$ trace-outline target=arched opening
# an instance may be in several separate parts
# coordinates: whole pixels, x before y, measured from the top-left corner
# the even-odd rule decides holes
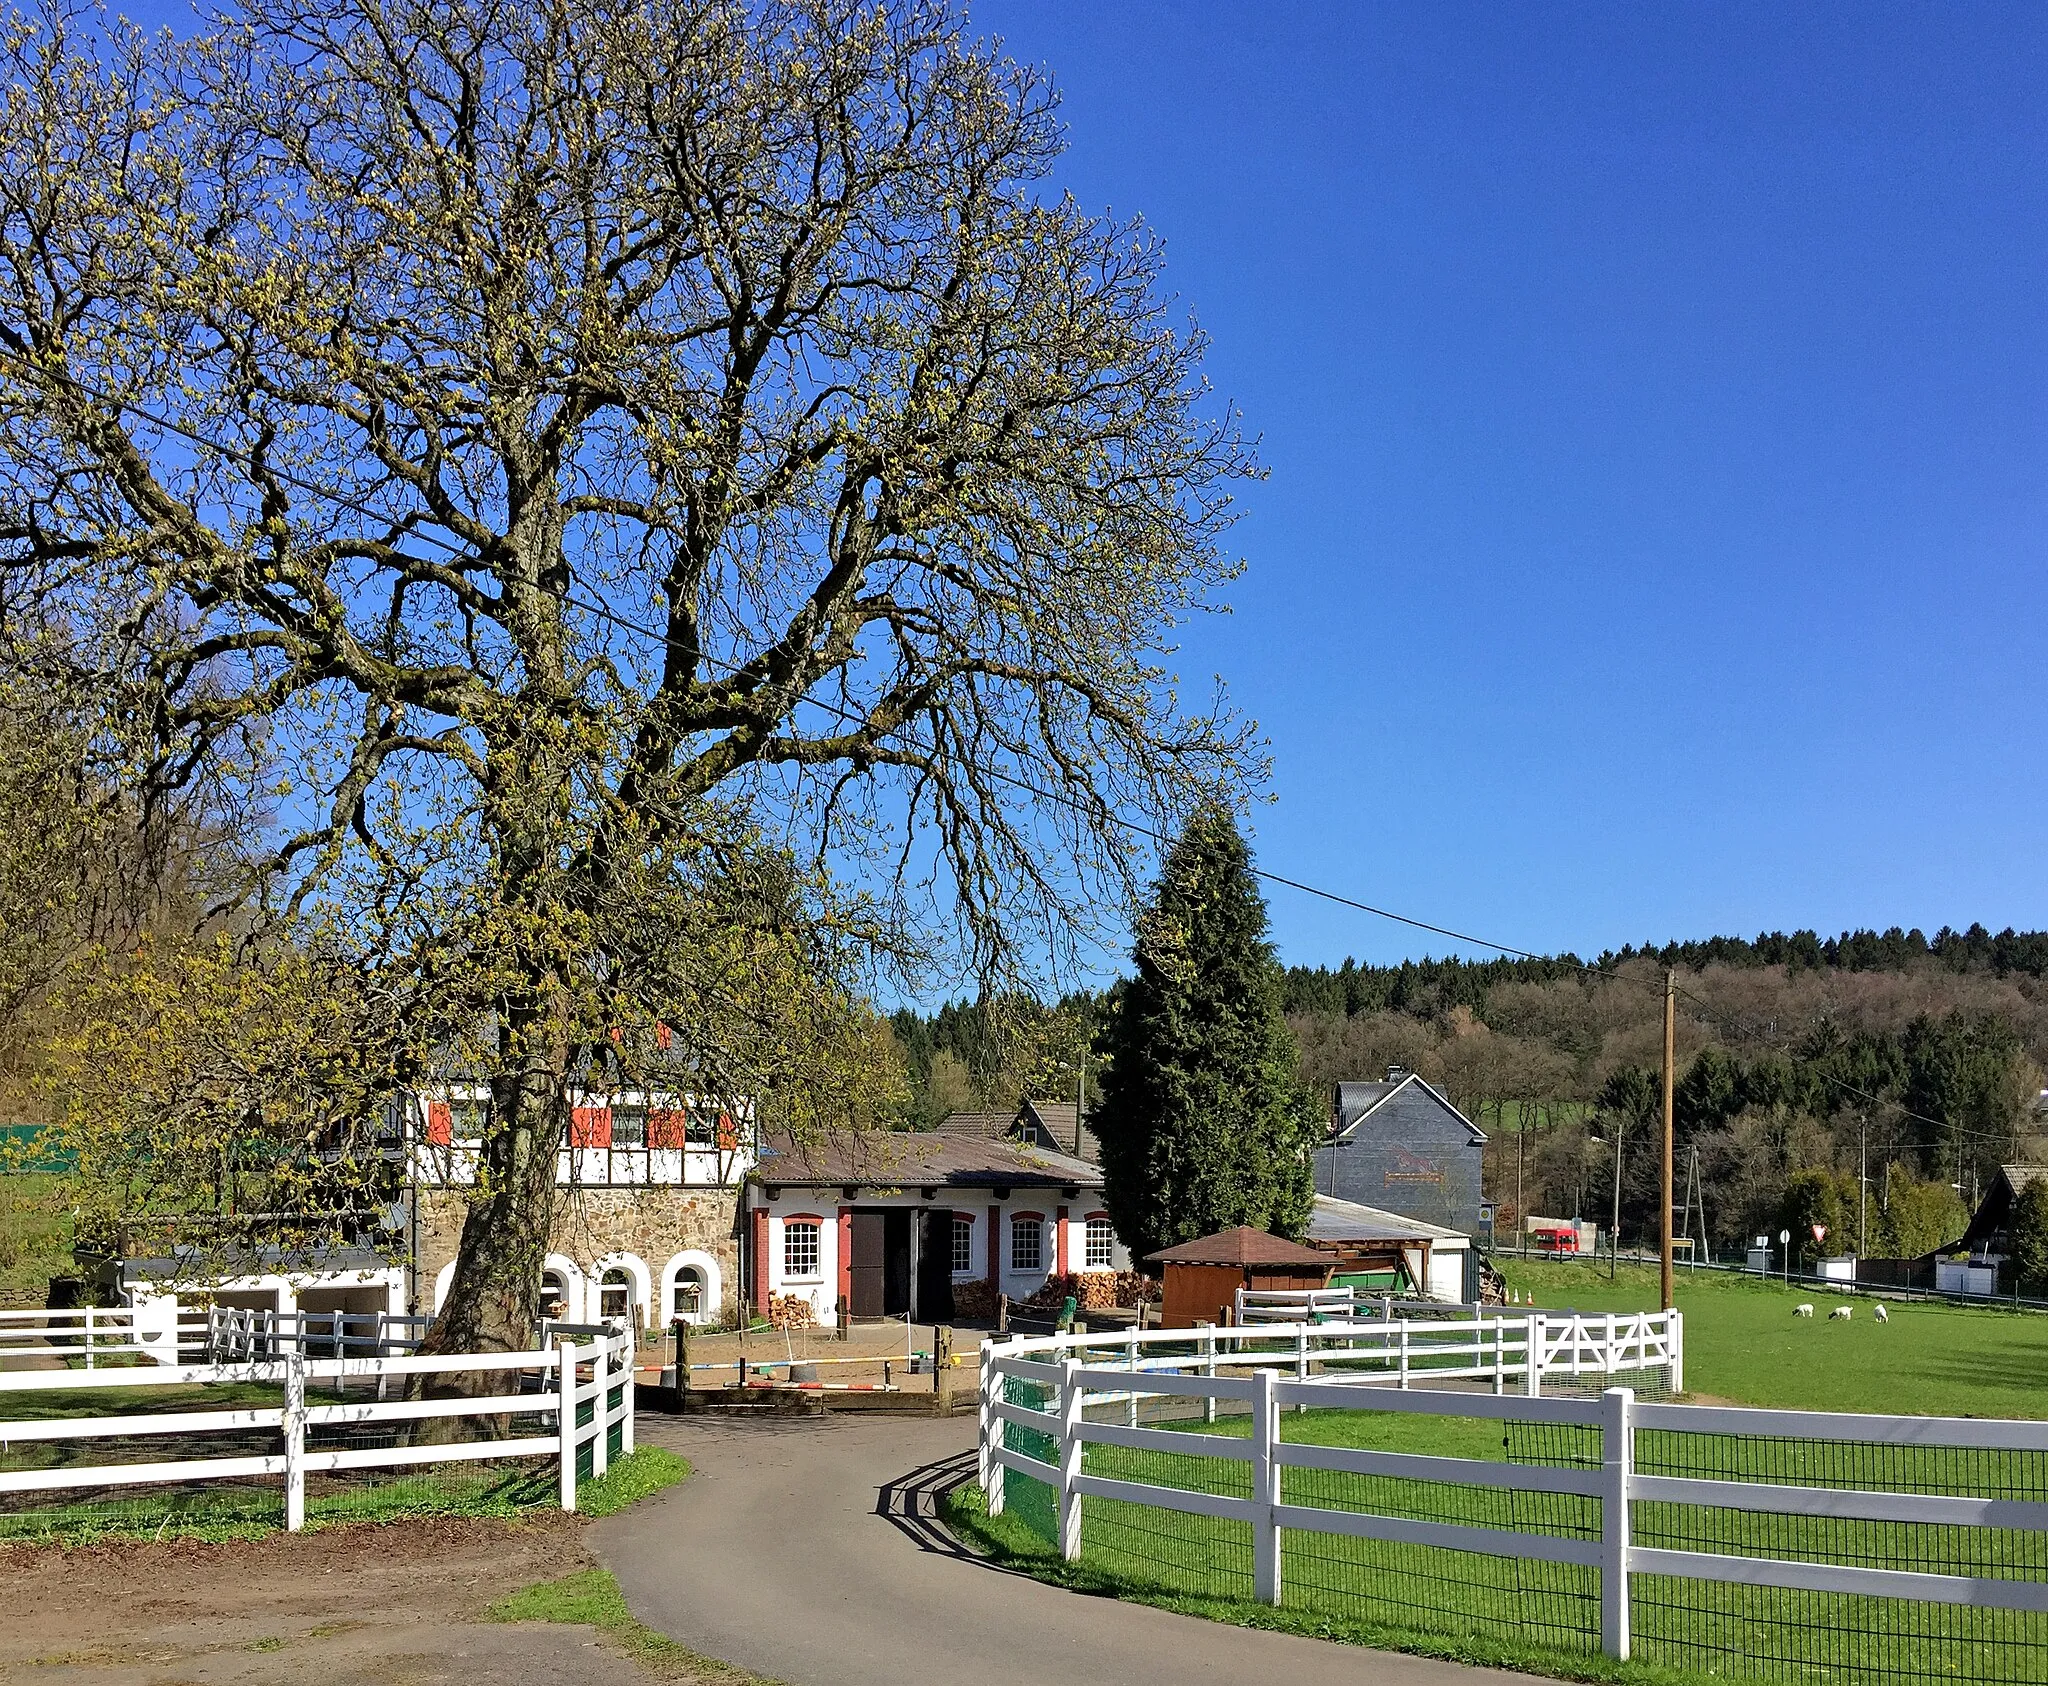
[[[631,1324],[634,1314],[635,1284],[631,1275],[623,1266],[614,1265],[604,1271],[598,1285],[598,1316],[603,1321]]]
[[[566,1272],[555,1268],[547,1268],[542,1271],[540,1302],[540,1311],[543,1318],[557,1321],[570,1320],[571,1306],[571,1286]]]
[[[708,1287],[703,1270],[699,1266],[683,1266],[677,1273],[674,1283],[675,1306],[674,1315],[694,1322],[709,1320],[710,1308],[707,1301]]]

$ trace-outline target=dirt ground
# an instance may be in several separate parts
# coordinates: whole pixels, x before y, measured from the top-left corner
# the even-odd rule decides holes
[[[0,1680],[11,1686],[258,1686],[315,1681],[321,1686],[423,1686],[484,1680],[522,1686],[649,1686],[651,1676],[612,1643],[583,1627],[534,1623],[511,1625],[481,1620],[485,1607],[515,1590],[592,1566],[579,1519],[545,1513],[529,1521],[430,1521],[356,1526],[228,1544],[176,1541],[64,1551],[56,1548],[0,1548]]]

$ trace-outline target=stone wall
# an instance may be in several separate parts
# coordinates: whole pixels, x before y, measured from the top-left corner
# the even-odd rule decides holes
[[[663,1268],[678,1254],[693,1250],[717,1259],[722,1280],[722,1313],[730,1316],[736,1309],[740,1271],[737,1188],[653,1186],[633,1188],[573,1188],[560,1191],[560,1208],[551,1234],[550,1251],[571,1258],[587,1276],[599,1260],[613,1253],[629,1253],[643,1262],[652,1276],[657,1297]],[[419,1189],[418,1288],[422,1311],[431,1310],[437,1275],[454,1258],[467,1205],[461,1190]]]

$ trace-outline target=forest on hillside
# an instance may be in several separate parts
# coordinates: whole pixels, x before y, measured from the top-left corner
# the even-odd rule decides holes
[[[1677,969],[1677,1147],[1681,1188],[1695,1166],[1706,1229],[1717,1252],[1780,1224],[1792,1189],[1795,1203],[1825,1187],[1832,1231],[1873,1256],[1915,1256],[1959,1234],[1965,1212],[2000,1163],[2048,1156],[2036,1103],[2048,1063],[2048,933],[1968,931],[1857,931],[1826,939],[1806,931],[1622,949],[1584,963],[1574,956],[1287,969],[1283,991],[1304,1085],[1325,1097],[1336,1082],[1380,1077],[1391,1064],[1421,1073],[1489,1132],[1486,1187],[1503,1234],[1525,1213],[1609,1221],[1619,1152],[1623,1243],[1654,1234],[1664,970]],[[921,1120],[964,1105],[1010,1104],[1019,1092],[1073,1093],[1075,1054],[1100,1018],[1102,998],[1070,995],[1056,1007],[953,1005],[930,1017],[900,1012],[893,1022]]]

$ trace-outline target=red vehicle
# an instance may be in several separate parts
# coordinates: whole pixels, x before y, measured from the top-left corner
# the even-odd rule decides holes
[[[1576,1228],[1539,1229],[1535,1233],[1539,1246],[1544,1252],[1555,1255],[1576,1255],[1579,1251],[1579,1237]]]

